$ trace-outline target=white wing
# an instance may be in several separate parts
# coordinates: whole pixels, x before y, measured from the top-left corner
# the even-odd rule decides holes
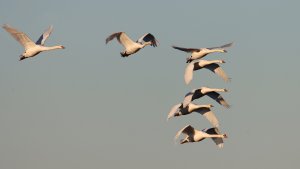
[[[218,64],[214,63],[212,64],[211,64],[204,66],[206,68],[210,70],[216,74],[220,77],[226,82],[229,82],[230,80],[230,79],[225,72]]]
[[[224,142],[222,138],[212,138],[212,139],[219,148],[223,148],[224,144]],[[211,129],[207,129],[205,132],[209,134],[216,134],[220,135],[222,133],[220,133],[218,128],[209,128]]]
[[[36,43],[36,44],[40,45],[44,45],[45,42],[52,32],[53,30],[53,26],[52,25],[50,26],[49,27],[40,37]]]
[[[210,92],[206,94],[208,96],[216,101],[220,104],[227,108],[230,108],[230,106],[226,101],[221,95],[222,94],[220,94],[216,92]]]
[[[11,34],[11,36],[19,42],[25,49],[25,50],[32,47],[36,45],[25,33],[21,32],[10,26],[6,24],[3,27],[7,32]]]
[[[217,118],[214,113],[209,109],[211,108],[201,108],[194,111],[198,113],[199,113],[205,117],[212,125],[214,127],[219,127],[219,122]]]
[[[184,108],[190,103],[191,103],[195,90],[192,91],[186,94],[184,99],[183,102],[183,108]]]
[[[167,120],[172,117],[174,117],[174,116],[178,111],[179,107],[183,104],[179,103],[181,104],[177,104],[171,108],[170,112],[168,114]]]
[[[184,79],[186,84],[189,84],[190,82],[193,78],[194,64],[194,62],[193,62],[189,64],[188,64],[185,70]]]
[[[181,133],[191,136],[194,135],[195,131],[193,127],[190,125],[188,125],[186,126],[179,131],[177,133],[175,136],[174,140],[177,140]]]
[[[230,47],[234,44],[233,43],[229,43],[218,47],[212,47],[206,49],[222,49]]]
[[[184,108],[192,101],[199,98],[203,96],[202,92],[201,94],[201,89],[193,89],[192,91],[186,94],[184,99],[183,102],[183,108]]]
[[[114,33],[110,35],[110,36],[106,38],[106,44],[110,41],[114,39],[116,37],[120,44],[122,44],[124,48],[129,48],[134,45],[137,44],[129,38],[126,34],[125,32],[116,32],[118,33]]]

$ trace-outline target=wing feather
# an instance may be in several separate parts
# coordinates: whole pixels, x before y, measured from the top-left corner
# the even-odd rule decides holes
[[[205,95],[207,95],[216,101],[220,104],[227,108],[230,108],[230,106],[220,94],[216,92],[210,92]]]
[[[208,49],[212,50],[213,49],[222,49],[230,47],[234,44],[233,43],[229,43],[218,47],[211,47],[206,49]]]
[[[202,92],[201,94],[201,89],[195,89],[185,95],[185,97],[183,101],[183,108],[184,108],[190,103],[194,100],[199,98],[203,96]]]
[[[224,142],[222,138],[211,138],[219,148],[223,148],[224,144]],[[211,134],[222,134],[220,133],[218,128],[211,128],[207,130],[206,129],[206,133]]]
[[[106,40],[106,44],[110,41],[114,39],[115,38],[117,38],[118,42],[122,45],[123,45],[124,48],[128,48],[136,44],[135,43],[135,42],[127,36],[125,32],[116,32],[118,33],[114,33],[107,37]]]
[[[199,113],[205,117],[212,125],[212,126],[217,127],[219,127],[219,122],[217,118],[213,112],[210,108],[202,107],[204,108],[200,108],[194,111],[198,113]]]
[[[25,50],[36,45],[25,33],[21,32],[14,28],[6,24],[2,27],[9,33],[10,33],[10,35],[22,45],[25,49]]]
[[[230,79],[225,72],[220,66],[221,65],[215,64],[217,63],[214,63],[210,64],[203,67],[206,68],[213,72],[223,79],[225,82],[229,82],[230,80]]]
[[[167,120],[171,118],[172,117],[174,117],[176,113],[177,113],[180,106],[182,106],[182,103],[178,104],[177,104],[173,106],[168,114]]]
[[[52,25],[50,26],[49,27],[40,37],[37,41],[36,44],[40,45],[44,45],[45,42],[48,38],[52,32],[53,30],[53,26]]]
[[[186,48],[174,46],[172,46],[173,48],[179,50],[190,53],[195,52],[199,52],[200,50],[201,49],[191,48]]]
[[[157,47],[158,42],[154,36],[150,33],[146,33],[148,34],[145,34],[137,40],[137,42],[143,44],[143,42],[151,42],[151,46],[156,47]]]
[[[186,84],[189,84],[193,78],[194,65],[193,61],[192,63],[188,64],[185,70],[184,79]]]
[[[188,125],[186,126],[179,131],[176,133],[178,134],[176,134],[174,139],[177,140],[181,133],[185,134],[189,136],[193,136],[195,133],[195,129],[190,125]]]

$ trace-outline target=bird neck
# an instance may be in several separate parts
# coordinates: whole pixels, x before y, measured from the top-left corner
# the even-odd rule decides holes
[[[223,53],[224,51],[224,49],[212,49],[208,51],[208,53],[212,53],[217,52]]]
[[[200,60],[199,62],[199,66],[203,67],[210,64],[217,63],[223,63],[223,61],[221,60],[209,60],[211,61],[205,60]]]
[[[210,134],[206,137],[213,138],[224,138],[224,135],[214,134]]]
[[[44,51],[52,50],[59,49],[64,49],[64,47],[60,45],[56,45],[58,46],[45,47],[47,46],[41,46],[41,50]]]
[[[142,44],[142,48],[143,48],[148,45],[151,45],[152,44],[150,40],[149,42],[146,42]]]
[[[213,92],[224,92],[224,89],[214,88],[202,87],[201,89],[201,93],[206,94],[204,93]]]
[[[191,103],[188,105],[188,111],[191,112],[196,109],[200,108],[201,106],[202,105],[198,105]]]

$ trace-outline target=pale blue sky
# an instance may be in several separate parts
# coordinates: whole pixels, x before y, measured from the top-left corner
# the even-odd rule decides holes
[[[298,108],[300,79],[298,75],[298,65],[300,61],[298,51],[300,34],[299,11],[300,1],[259,0],[247,1],[185,1],[175,0],[171,2],[130,0],[126,1],[67,1],[1,0],[0,5],[0,25],[7,23],[26,33],[35,41],[50,24],[54,25],[54,31],[45,45],[63,44],[67,49],[41,53],[37,57],[19,62],[18,57],[24,50],[5,30],[0,31],[0,49],[1,53],[0,72],[0,169],[73,169],[118,168],[126,169],[139,168],[149,169],[158,168],[180,169],[184,168],[267,169],[297,168],[300,155],[298,128],[300,115]],[[207,98],[199,99],[196,103],[211,103],[215,105],[214,111],[221,123],[221,129],[230,136],[225,142],[224,149],[218,149],[209,139],[199,143],[183,145],[174,145],[173,138],[178,130],[189,123],[199,130],[211,126],[203,117],[195,114],[166,121],[167,114],[171,107],[180,102],[188,91],[204,85],[219,88],[228,88],[230,92],[223,95],[233,107],[227,110]],[[204,59],[223,59],[227,62],[222,66],[232,79],[232,83],[226,83],[210,72],[204,70],[196,73],[193,82],[188,86],[184,84],[183,76],[187,54],[173,49],[169,46],[174,45],[186,47],[208,47],[221,45],[232,41],[235,45],[225,54],[213,54]],[[119,52],[124,49],[115,40],[105,46],[105,37],[116,31],[124,31],[135,40],[145,33],[150,32],[159,40],[160,46],[156,48],[146,47],[138,53],[127,58],[121,58]]]

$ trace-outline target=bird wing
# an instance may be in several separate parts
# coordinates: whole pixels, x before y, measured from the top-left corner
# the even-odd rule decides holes
[[[186,48],[174,46],[172,46],[173,48],[179,50],[190,53],[195,52],[199,52],[200,50],[201,49],[191,48]]]
[[[139,44],[143,44],[145,42],[151,42],[151,46],[156,47],[157,47],[158,40],[157,42],[156,38],[150,33],[148,33],[139,38],[136,42],[141,43]]]
[[[177,140],[181,133],[185,134],[191,137],[194,135],[195,131],[195,129],[190,125],[188,125],[186,126],[179,131],[177,133],[174,139]]]
[[[215,64],[217,63],[214,63],[204,66],[206,68],[218,75],[220,77],[226,82],[230,81],[230,79],[225,72],[220,66],[221,65]]]
[[[223,148],[224,144],[224,142],[222,138],[211,138],[219,148]],[[209,134],[222,134],[220,133],[218,128],[210,128],[205,131],[205,132]]]
[[[52,25],[50,26],[49,27],[39,38],[36,43],[36,44],[40,45],[44,45],[45,42],[52,32],[53,30],[53,26]]]
[[[231,47],[233,43],[229,43],[218,47],[211,47],[206,49],[208,49],[212,50],[213,49],[221,49]]]
[[[193,61],[192,63],[188,64],[185,70],[184,79],[186,84],[189,84],[190,82],[193,78],[194,65]]]
[[[182,103],[178,104],[177,104],[173,106],[168,114],[167,120],[172,117],[175,117],[173,116],[177,113],[179,108],[182,104]]]
[[[220,94],[216,92],[210,92],[205,95],[207,95],[216,101],[220,104],[227,108],[230,108],[230,106]]]
[[[126,34],[125,32],[116,32],[118,33],[114,33],[110,35],[110,36],[106,38],[106,44],[110,41],[114,39],[116,37],[119,43],[123,45],[124,48],[127,48],[135,44],[135,42],[130,39]]]
[[[203,96],[202,92],[201,94],[201,89],[195,89],[185,95],[185,97],[183,103],[183,108],[185,108],[190,102]]]
[[[192,91],[187,93],[184,98],[183,103],[183,108],[185,108],[192,100],[195,90]]]
[[[36,45],[25,33],[21,32],[10,26],[6,24],[3,27],[7,32],[11,34],[11,36],[21,44],[25,49],[25,50]]]
[[[212,126],[217,127],[219,127],[219,122],[217,118],[213,112],[212,112],[210,108],[202,107],[204,108],[200,108],[194,111],[198,113],[199,113],[205,117],[212,125]]]

